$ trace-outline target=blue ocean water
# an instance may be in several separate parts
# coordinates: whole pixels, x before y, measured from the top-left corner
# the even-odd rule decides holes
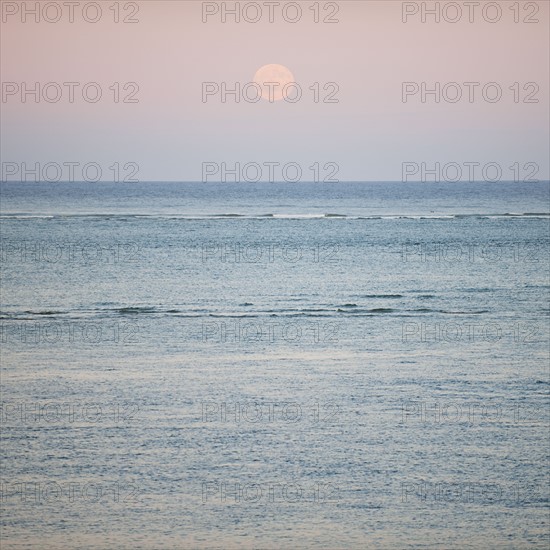
[[[74,548],[547,548],[549,541],[549,411],[550,183],[499,183],[202,184],[198,183],[1,183],[1,236],[1,540],[11,547]]]

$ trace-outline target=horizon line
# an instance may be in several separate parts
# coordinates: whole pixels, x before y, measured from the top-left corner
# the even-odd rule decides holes
[[[103,184],[118,184],[163,183],[174,183],[213,184],[236,185],[245,185],[264,184],[268,185],[279,184],[291,184],[297,186],[303,184],[320,184],[335,185],[344,183],[413,183],[432,184],[437,183],[450,184],[474,183],[487,184],[512,183],[518,184],[523,183],[529,184],[546,183],[550,183],[550,179],[537,179],[539,180],[527,181],[504,180],[492,181],[482,180],[432,181],[412,180],[408,181],[398,180],[341,180],[332,182],[316,181],[299,181],[295,182],[287,181],[259,181],[255,182],[241,181],[212,181],[190,180],[153,180],[123,181],[101,180],[94,181],[78,180],[61,180],[57,181],[41,180],[0,180],[0,183],[37,183],[52,184],[63,183],[72,184],[76,183]]]

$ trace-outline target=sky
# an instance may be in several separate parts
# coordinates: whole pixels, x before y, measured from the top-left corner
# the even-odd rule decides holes
[[[102,168],[101,180],[113,180],[116,162],[124,178],[136,167],[139,181],[205,181],[205,162],[215,171],[207,181],[221,181],[223,162],[229,171],[253,162],[262,167],[261,180],[268,179],[267,163],[298,164],[306,181],[314,179],[312,166],[317,162],[321,181],[336,166],[339,181],[400,181],[406,162],[413,180],[420,180],[422,162],[428,170],[450,163],[461,166],[465,180],[469,175],[465,163],[479,163],[478,180],[486,163],[500,165],[503,180],[515,179],[511,166],[517,163],[521,180],[536,166],[538,179],[549,179],[549,2],[492,2],[440,2],[439,23],[433,14],[422,14],[422,5],[433,10],[437,2],[365,1],[316,2],[307,0],[274,4],[271,23],[267,2],[206,2],[191,0],[119,2],[79,2],[71,15],[63,2],[41,2],[39,16],[27,13],[37,2],[3,2],[0,65],[2,85],[1,159],[3,179],[21,179],[22,163],[32,167],[56,163],[63,168],[62,179],[69,179],[65,163],[76,163],[75,179],[84,164],[95,163]],[[299,101],[247,101],[241,96],[203,95],[204,83],[211,83],[209,89],[244,87],[265,64],[278,64],[289,69],[303,93]],[[37,81],[51,101],[28,94],[22,102],[22,88],[32,89]],[[223,3],[228,10],[240,5],[240,22],[228,13],[222,21]],[[438,103],[434,94],[421,98],[422,82],[427,89],[441,88]],[[70,86],[64,82],[74,82],[74,102],[70,102]],[[413,93],[403,98],[404,82]],[[102,99],[92,102],[98,88]],[[458,89],[463,98],[453,102]]]

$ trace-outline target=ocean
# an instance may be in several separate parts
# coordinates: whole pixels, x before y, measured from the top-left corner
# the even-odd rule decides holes
[[[549,519],[550,183],[225,183],[5,183],[0,184],[1,202],[1,540],[12,548],[139,548],[264,549],[547,548],[550,542]]]

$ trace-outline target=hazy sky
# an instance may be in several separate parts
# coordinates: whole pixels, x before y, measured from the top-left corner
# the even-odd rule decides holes
[[[262,1],[254,3],[263,10],[258,23],[221,19],[221,2],[204,2],[191,0],[119,2],[120,19],[131,16],[132,6],[138,6],[137,23],[114,23],[113,0],[98,2],[103,11],[96,24],[83,20],[82,3],[75,7],[73,24],[62,2],[53,2],[45,16],[59,22],[36,21],[31,13],[22,21],[23,3],[31,10],[36,2],[2,2],[1,77],[6,94],[2,99],[2,162],[22,163],[96,162],[104,168],[104,180],[113,178],[107,167],[115,163],[137,162],[140,180],[202,180],[202,163],[297,162],[306,172],[313,163],[337,162],[339,180],[401,180],[403,162],[429,163],[497,162],[503,167],[503,179],[512,179],[511,164],[533,162],[539,165],[538,179],[549,179],[549,3],[545,1],[523,3],[517,15],[512,9],[514,2],[500,1],[483,11],[484,0],[476,3],[471,24],[467,6],[461,1],[462,17],[455,23],[444,21],[457,15],[451,5],[437,23],[432,14],[422,23],[419,3],[387,0],[319,2],[321,20],[339,7],[335,23],[314,23],[314,1],[301,0],[302,18],[293,24],[284,20],[295,18],[296,8],[283,0],[273,7],[274,23],[269,22],[269,7]],[[273,63],[288,66],[304,94],[298,102],[235,102],[233,95],[223,103],[219,94],[202,99],[203,82],[227,83],[228,89],[251,82],[259,67]],[[402,82],[444,86],[457,81],[464,96],[455,103],[428,95],[424,104],[419,93],[402,100]],[[61,100],[52,103],[29,95],[21,102],[22,82],[30,89],[36,83],[58,82],[62,92]],[[102,100],[92,104],[82,99],[82,87],[90,81],[101,85]],[[484,100],[482,87],[492,81],[502,88],[502,99],[493,103]],[[324,103],[324,83],[336,82],[338,103]],[[122,89],[126,82],[138,83],[137,103],[121,102],[133,88]],[[315,104],[310,86],[320,82],[321,101]],[[479,82],[471,104],[465,82]],[[220,10],[203,22],[204,4]],[[522,102],[536,89],[529,82],[538,84],[537,103]],[[74,103],[69,103],[69,88],[63,82],[76,82]],[[120,102],[114,103],[113,83],[120,83]],[[499,21],[492,23],[484,19],[498,17],[497,5],[503,10]],[[86,18],[95,19],[97,10],[87,7]],[[513,83],[518,83],[519,103],[514,102]],[[447,98],[454,98],[456,87],[446,87]],[[245,15],[250,19],[257,15],[253,5]],[[402,20],[404,8],[411,13],[406,23]],[[47,92],[55,98],[57,87],[50,86]],[[523,23],[525,19],[538,19],[539,23]],[[491,98],[497,88],[486,88]],[[436,2],[422,2],[432,9]],[[236,2],[224,2],[230,9]]]

